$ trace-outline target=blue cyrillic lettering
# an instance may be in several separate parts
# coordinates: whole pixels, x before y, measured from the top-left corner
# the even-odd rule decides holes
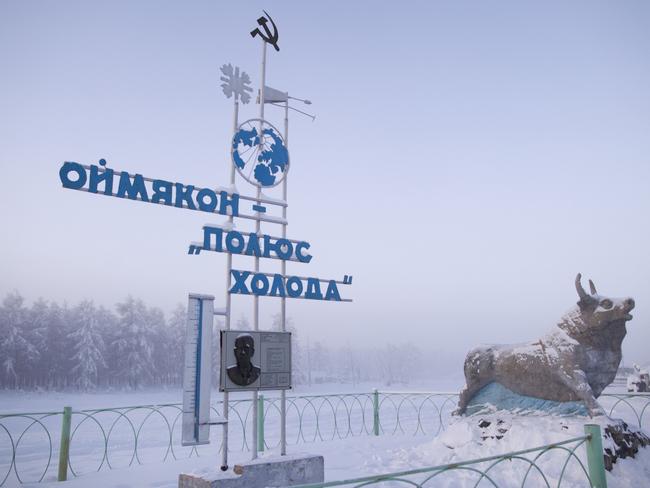
[[[293,245],[289,240],[285,239],[278,239],[276,242],[275,252],[281,260],[286,260],[290,259],[293,254]]]
[[[212,190],[208,188],[204,188],[198,192],[197,197],[198,206],[201,211],[209,212],[213,213],[216,208],[217,204],[217,197],[216,193]],[[209,198],[209,202],[207,204],[204,200],[204,196]]]
[[[307,263],[311,262],[312,256],[309,254],[304,254],[302,253],[303,249],[309,249],[310,245],[308,242],[299,242],[296,246],[295,250],[295,254],[297,258],[300,262]]]
[[[113,178],[114,170],[105,167],[101,173],[98,166],[91,165],[90,169],[89,192],[94,193],[98,193],[98,184],[104,181],[104,189],[103,193],[106,195],[113,195],[112,188],[113,190]],[[106,164],[104,160],[100,160],[100,164],[104,161],[104,165]]]
[[[261,252],[259,244],[259,239],[257,233],[250,233],[248,237],[248,242],[245,253],[247,255],[253,255],[259,257],[261,256]]]
[[[192,194],[194,190],[194,185],[189,185],[185,186],[180,183],[175,183],[175,206],[178,207],[183,208],[183,202],[187,203],[187,208],[195,211],[196,207],[192,198]]]
[[[151,203],[158,203],[162,202],[166,205],[172,205],[172,192],[173,184],[170,182],[162,180],[154,180],[152,185],[153,193],[151,199]]]
[[[269,282],[267,276],[260,273],[256,273],[253,277],[251,281],[251,288],[254,294],[259,296],[260,295],[266,295],[269,289]]]
[[[118,191],[116,196],[123,199],[126,195],[128,199],[137,200],[139,194],[141,201],[149,202],[146,188],[142,174],[135,174],[132,182],[128,172],[122,171],[120,174],[120,179]]]
[[[323,300],[323,295],[320,288],[320,281],[315,278],[307,278],[307,288],[305,294],[305,299],[312,299]]]
[[[247,287],[245,282],[248,277],[251,273],[247,271],[241,272],[237,270],[230,270],[235,282],[228,293],[235,293],[244,294],[248,295],[250,292]]]
[[[87,176],[85,168],[81,164],[74,162],[64,162],[59,172],[60,180],[64,188],[79,189],[83,187],[87,180]],[[78,177],[76,180],[71,180],[68,174],[72,172],[76,173]]]
[[[271,289],[268,296],[273,296],[286,297],[286,293],[284,283],[284,279],[282,275],[278,274],[274,274]]]
[[[215,227],[204,226],[204,236],[203,249],[208,250],[214,250],[218,252],[222,252],[222,239],[223,229]],[[211,245],[211,235],[215,235],[215,248],[213,249]]]
[[[294,298],[298,297],[302,294],[303,286],[302,282],[299,277],[291,277],[287,280],[286,289],[288,296]],[[295,289],[294,287],[295,284]]]
[[[239,194],[233,193],[229,199],[227,191],[221,191],[220,196],[220,208],[219,213],[225,215],[231,215],[234,217],[238,216],[238,210]]]
[[[328,284],[328,286],[325,297],[325,300],[331,300],[340,301],[341,299],[337,286],[336,281],[332,280],[330,280]]]
[[[293,247],[290,241],[286,239],[277,239],[275,243],[271,242],[271,237],[267,235],[264,235],[264,250],[263,257],[267,258],[271,256],[271,250],[276,254],[276,256],[283,260],[287,260],[290,259],[293,253]]]
[[[245,241],[243,235],[237,231],[231,231],[226,234],[226,247],[227,251],[231,253],[240,254],[243,250],[245,246]],[[234,244],[233,240],[237,240],[237,245]]]

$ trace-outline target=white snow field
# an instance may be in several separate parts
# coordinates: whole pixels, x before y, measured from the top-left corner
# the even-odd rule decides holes
[[[540,446],[583,435],[582,426],[589,418],[570,423],[559,417],[509,418],[508,432],[500,439],[481,439],[475,428],[450,419],[456,400],[455,395],[418,393],[380,393],[380,436],[373,436],[372,385],[347,386],[355,392],[342,393],[346,386],[337,384],[300,391],[302,397],[288,401],[288,453],[311,453],[325,455],[326,480],[336,480],[427,467]],[[11,412],[60,412],[65,404],[74,407],[70,463],[69,481],[63,486],[121,487],[176,487],[179,472],[196,472],[217,468],[220,458],[221,428],[212,428],[212,444],[194,449],[180,446],[179,390],[151,390],[129,393],[97,393],[93,394],[0,392],[0,414]],[[0,417],[0,484],[6,478],[2,487],[20,486],[19,476],[25,486],[55,486],[60,438],[61,414]],[[650,486],[650,448],[646,448],[634,459],[619,460],[608,477],[609,487]],[[249,435],[243,435],[243,424],[250,430],[251,413],[249,395],[235,400],[231,416],[231,438],[230,465],[250,460]],[[620,400],[616,397],[601,397],[600,402],[608,409],[614,405],[612,416],[622,418],[634,426],[641,424],[650,432],[650,415],[638,417],[650,402],[650,396]],[[277,406],[268,396],[266,401],[265,436],[267,448],[263,456],[277,454],[279,416]],[[528,467],[520,461],[507,461],[492,469],[500,486],[521,486],[522,477]],[[453,471],[439,475],[425,486],[473,486],[478,476],[468,472]],[[552,486],[556,485],[559,471],[567,458],[565,451],[545,453],[539,463]],[[577,461],[570,459],[561,486],[586,486],[582,469]],[[542,478],[532,469],[525,486],[546,486]],[[578,446],[576,454],[586,466],[585,446]],[[220,413],[219,393],[213,392],[213,404]],[[129,405],[156,405],[156,407],[123,408]],[[478,486],[492,486],[485,478]],[[424,475],[408,477],[414,481],[422,479]],[[12,445],[17,447],[12,464]]]

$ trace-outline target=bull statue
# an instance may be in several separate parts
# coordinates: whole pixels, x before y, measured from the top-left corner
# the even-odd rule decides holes
[[[457,414],[463,414],[474,395],[490,383],[495,382],[520,395],[559,402],[582,401],[590,416],[603,415],[604,411],[595,400],[615,378],[622,356],[621,346],[626,333],[626,322],[632,319],[630,312],[636,304],[632,298],[609,298],[598,294],[593,283],[590,279],[590,294],[586,293],[581,284],[581,275],[577,274],[575,285],[579,298],[577,306],[565,314],[554,329],[537,341],[512,345],[497,345],[479,346],[468,353],[464,365],[466,384],[460,395]]]

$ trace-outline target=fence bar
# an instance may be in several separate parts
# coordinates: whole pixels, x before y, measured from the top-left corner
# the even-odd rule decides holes
[[[586,445],[589,476],[592,488],[607,488],[606,476],[605,475],[604,456],[600,426],[595,424],[586,424],[584,427],[585,434],[589,435]]]
[[[261,452],[264,451],[265,444],[264,435],[264,395],[259,395],[258,398],[257,421],[257,434],[258,432],[257,441],[257,450]]]
[[[69,460],[70,434],[71,430],[71,423],[72,407],[66,406],[63,411],[61,437],[59,456],[58,476],[57,481],[67,481],[67,471]]]
[[[335,486],[354,485],[358,487],[381,483],[392,480],[397,482],[402,486],[407,485],[421,487],[421,485],[401,478],[408,476],[426,473],[432,473],[455,470],[465,467],[497,460],[509,460],[520,457],[525,454],[536,452],[543,453],[551,449],[570,444],[577,444],[576,447],[583,443],[588,441],[589,435],[580,437],[571,438],[558,442],[522,450],[505,453],[492,456],[461,461],[449,464],[413,469],[404,471],[394,472],[342,480],[320,482],[316,483],[293,485],[293,488],[326,488]],[[487,472],[490,468],[485,471],[473,469],[473,471],[481,473],[483,477],[492,482],[492,486],[499,487],[490,477]],[[547,482],[546,486],[550,486]]]
[[[379,393],[377,389],[373,389],[373,432],[375,436],[379,436]]]

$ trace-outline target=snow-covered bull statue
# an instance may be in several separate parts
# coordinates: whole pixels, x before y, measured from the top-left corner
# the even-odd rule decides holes
[[[472,397],[486,385],[496,382],[518,394],[559,402],[582,401],[591,416],[604,414],[596,399],[614,379],[622,357],[621,346],[626,333],[626,322],[633,319],[629,312],[636,306],[632,298],[615,299],[599,295],[592,281],[589,281],[591,294],[587,294],[581,284],[581,275],[577,274],[575,284],[579,299],[577,306],[562,317],[556,328],[539,340],[523,344],[479,346],[468,353],[464,365],[466,384],[460,395],[457,414],[464,413]]]

